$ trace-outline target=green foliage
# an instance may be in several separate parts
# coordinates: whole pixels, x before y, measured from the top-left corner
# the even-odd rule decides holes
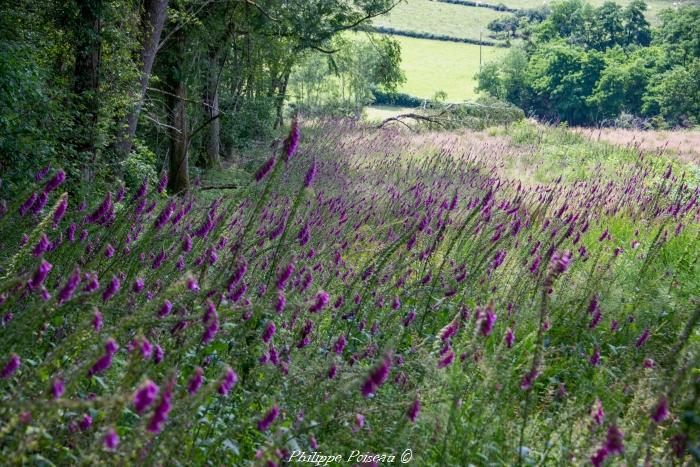
[[[650,83],[649,89],[644,98],[644,108],[645,112],[652,115],[657,114],[663,117],[669,124],[674,125],[692,126],[700,124],[700,58],[696,58],[686,66],[678,65],[660,75],[654,76]]]
[[[136,140],[134,149],[125,159],[121,161],[121,169],[124,181],[127,187],[134,191],[145,181],[152,186],[158,184],[158,175],[155,168],[157,164],[157,158],[156,154],[140,141]]]
[[[655,30],[653,43],[649,26],[644,16],[646,3],[636,0],[623,8],[609,1],[596,8],[580,0],[566,0],[553,4],[551,16],[534,28],[533,40],[521,49],[516,48],[498,62],[485,66],[477,76],[480,91],[513,103],[528,112],[549,120],[562,120],[572,124],[589,124],[614,121],[621,114],[647,118],[657,122],[663,118],[668,125],[697,125],[697,81],[694,62],[699,54],[697,21],[693,22],[700,8],[687,7],[663,12],[661,26]]]
[[[358,115],[364,106],[375,100],[374,92],[383,95],[391,95],[396,93],[396,88],[406,80],[400,67],[401,61],[401,49],[398,42],[387,36],[369,36],[368,41],[357,38],[345,38],[336,40],[332,46],[337,48],[338,52],[330,55],[319,53],[312,53],[295,71],[291,79],[291,85],[296,99],[293,103],[294,108],[311,115]]]

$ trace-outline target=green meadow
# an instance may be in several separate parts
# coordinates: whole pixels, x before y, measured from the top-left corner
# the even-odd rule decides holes
[[[410,0],[396,6],[388,15],[379,18],[374,21],[375,25],[394,28],[399,30],[472,39],[478,39],[481,32],[484,39],[488,39],[488,22],[508,14],[491,9],[468,7],[460,5],[436,2],[428,0]]]
[[[402,67],[406,76],[406,82],[401,86],[400,91],[417,97],[432,98],[437,91],[443,91],[447,93],[447,100],[455,102],[473,99],[477,96],[474,90],[476,83],[474,76],[479,70],[479,55],[481,50],[483,63],[496,59],[506,53],[508,49],[442,41],[419,39],[395,36],[401,45],[402,61]]]

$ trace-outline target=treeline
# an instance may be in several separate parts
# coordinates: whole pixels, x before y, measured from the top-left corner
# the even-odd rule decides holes
[[[0,4],[0,171],[3,179],[2,190],[13,190],[29,171],[52,162],[68,171],[68,180],[83,181],[70,188],[83,190],[83,197],[118,178],[134,185],[164,169],[169,174],[169,191],[178,193],[188,189],[190,175],[200,170],[218,167],[222,159],[234,160],[248,140],[269,140],[282,123],[289,82],[293,70],[312,52],[331,56],[338,52],[329,45],[341,32],[355,29],[391,9],[397,0],[268,0],[257,2],[245,0],[68,0],[62,3],[46,0],[20,0]]]
[[[498,42],[487,40],[481,40],[468,38],[464,38],[438,34],[401,30],[389,27],[380,26],[370,28],[375,32],[385,34],[396,35],[415,38],[435,40],[446,41],[479,45],[503,47],[507,47],[508,45],[502,42]]]
[[[485,3],[469,0],[436,0],[443,3],[455,4],[472,7],[479,7],[493,9],[497,11],[512,12],[518,11],[518,9],[508,7],[508,6],[502,3],[497,4]]]
[[[523,46],[514,48],[499,61],[486,64],[478,75],[478,90],[515,104],[530,114],[544,119],[586,125],[620,120],[636,121],[641,125],[666,126],[690,126],[700,124],[700,7],[689,6],[661,11],[659,27],[651,28],[645,17],[646,5],[642,0],[634,0],[624,8],[612,2],[607,2],[596,8],[580,0],[567,0],[554,4],[547,19],[530,27],[529,38]]]

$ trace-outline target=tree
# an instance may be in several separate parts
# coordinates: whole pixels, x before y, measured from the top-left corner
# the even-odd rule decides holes
[[[668,122],[673,125],[693,126],[700,123],[700,59],[696,58],[687,67],[678,65],[660,75],[655,76],[651,81],[648,91],[644,97],[644,111],[649,114],[659,114]]]
[[[696,58],[700,58],[700,7],[685,6],[677,9],[667,9],[660,12],[661,26],[655,30],[655,42],[663,46],[668,50],[671,63],[675,63],[683,65],[689,64]]]
[[[123,124],[123,128],[119,136],[117,147],[122,154],[129,154],[136,134],[139,117],[146,94],[153,66],[158,49],[161,36],[167,13],[168,0],[146,0],[140,13],[140,32],[141,36],[139,66],[139,89],[136,96],[135,104],[128,114]]]
[[[642,0],[632,0],[625,8],[622,13],[624,25],[625,45],[635,44],[642,46],[648,46],[651,42],[651,32],[649,23],[646,19],[645,14],[647,7],[646,3]]]

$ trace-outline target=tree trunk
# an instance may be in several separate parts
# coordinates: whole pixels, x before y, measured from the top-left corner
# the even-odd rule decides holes
[[[220,58],[220,52],[216,49],[211,49],[208,58],[207,83],[204,95],[204,116],[206,120],[211,120],[208,126],[206,137],[206,151],[207,155],[205,164],[207,169],[215,169],[220,167],[220,119],[215,117],[219,114],[219,95],[218,88],[219,84]]]
[[[140,91],[136,104],[127,117],[117,145],[118,150],[123,154],[128,154],[131,150],[137,127],[139,114],[142,108],[151,74],[152,68],[157,52],[167,12],[168,0],[146,0],[142,17],[142,41],[140,61]]]
[[[83,168],[83,174],[86,179],[91,179],[90,169],[92,164],[88,164],[84,156],[87,155],[93,164],[96,159],[97,126],[99,111],[99,84],[101,60],[101,24],[102,0],[77,0],[79,15],[75,30],[76,42],[73,86],[74,100],[75,129],[77,137],[73,145],[78,156],[78,161]]]
[[[170,148],[169,158],[168,189],[169,193],[178,194],[189,190],[189,181],[188,177],[189,169],[188,153],[189,145],[189,131],[187,119],[187,85],[182,69],[185,59],[185,35],[180,32],[174,40],[172,55],[173,62],[167,77],[167,84],[170,90],[167,101],[168,105]]]
[[[189,183],[188,174],[189,170],[188,151],[188,131],[186,107],[187,90],[185,81],[179,81],[176,85],[174,96],[169,97],[171,110],[170,111],[170,120],[169,125],[173,128],[169,128],[170,144],[168,186],[168,191],[174,194],[185,192],[189,190]]]
[[[283,116],[284,102],[286,97],[286,93],[291,72],[291,68],[287,68],[285,72],[283,80],[278,90],[278,93],[276,107],[276,120],[275,127],[279,128],[283,127],[284,123]]]

